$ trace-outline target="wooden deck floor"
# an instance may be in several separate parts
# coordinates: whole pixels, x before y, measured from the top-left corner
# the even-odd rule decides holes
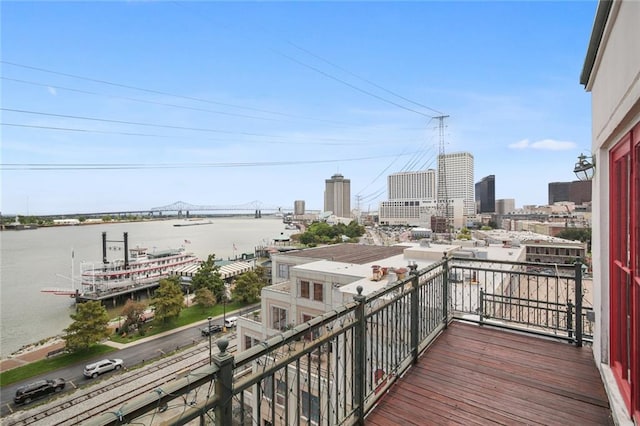
[[[577,348],[570,344],[454,321],[407,373],[389,391],[366,419],[364,424],[377,426],[406,425],[460,424],[468,425],[483,424],[604,425],[613,424],[606,394],[589,347]]]

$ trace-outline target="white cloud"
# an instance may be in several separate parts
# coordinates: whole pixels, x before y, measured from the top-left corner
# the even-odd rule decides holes
[[[53,87],[49,87],[48,85],[47,89],[50,94],[54,96],[58,95],[57,94],[57,90]]]
[[[526,148],[541,150],[560,151],[576,149],[576,142],[566,141],[562,141],[550,139],[545,139],[533,142],[530,142],[527,138],[518,142],[509,145],[509,148],[514,149],[528,149]]]
[[[529,140],[527,139],[525,139],[520,141],[509,145],[509,148],[516,149],[526,149],[529,145]]]

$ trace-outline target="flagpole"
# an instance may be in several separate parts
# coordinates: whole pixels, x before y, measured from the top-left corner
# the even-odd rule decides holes
[[[71,257],[71,282],[72,290],[75,292],[74,272],[74,250],[72,246]]]

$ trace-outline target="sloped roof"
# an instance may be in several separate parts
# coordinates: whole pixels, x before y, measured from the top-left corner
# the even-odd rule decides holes
[[[219,272],[222,279],[230,278],[252,270],[254,269],[253,262],[240,261],[226,264],[219,267]],[[200,266],[199,264],[191,264],[174,270],[173,273],[180,276],[192,277],[196,273]]]
[[[389,246],[383,246],[365,245],[350,243],[346,243],[286,252],[286,256],[302,257],[317,260],[329,260],[339,262],[358,264],[366,264],[401,254],[408,246],[399,245]]]

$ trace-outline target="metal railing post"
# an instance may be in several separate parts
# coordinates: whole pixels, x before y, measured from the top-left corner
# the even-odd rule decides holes
[[[444,327],[447,328],[448,324],[448,305],[449,293],[448,289],[449,283],[449,261],[446,251],[443,257],[444,262],[443,266],[442,285],[443,286],[442,290],[443,298],[442,302],[443,316]]]
[[[364,418],[366,375],[366,340],[365,336],[366,332],[366,327],[365,306],[366,296],[362,295],[363,287],[358,285],[356,289],[358,294],[353,298],[358,304],[355,313],[356,324],[354,334],[355,334],[354,351],[354,392],[355,404],[357,405],[356,412],[356,424],[364,425]]]
[[[419,291],[418,293],[419,278],[417,268],[417,264],[413,263],[407,266],[410,270],[410,273],[412,286],[410,295],[411,313],[410,311],[411,325],[411,343],[413,364],[417,363],[418,359],[419,333]],[[428,301],[424,302],[428,304]]]
[[[573,308],[574,306],[570,298],[567,303],[567,323],[566,328],[567,326],[568,337],[572,340],[570,341],[574,342],[573,335],[574,335],[573,330],[573,318],[574,310]],[[560,325],[558,323],[558,329],[560,329]]]
[[[481,326],[483,324],[484,310],[484,298],[485,293],[483,288],[481,286],[480,291],[479,310],[479,320]]]
[[[219,368],[217,379],[215,382],[215,394],[220,396],[220,404],[215,407],[215,425],[218,426],[232,425],[233,389],[233,371],[234,359],[232,355],[226,352],[229,342],[225,339],[220,339],[217,343],[220,353],[214,355],[213,360],[214,364]]]
[[[575,328],[576,346],[581,348],[583,336],[582,323],[582,263],[578,260],[575,265],[575,307],[576,317]]]

